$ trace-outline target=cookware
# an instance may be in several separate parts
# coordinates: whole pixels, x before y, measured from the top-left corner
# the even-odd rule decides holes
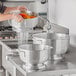
[[[62,57],[67,51],[69,47],[69,39],[70,39],[68,34],[52,33],[40,33],[42,34],[38,33],[40,34],[34,34],[33,36],[33,40],[34,44],[38,44],[42,45],[40,44],[45,45],[52,46],[53,47],[54,55],[55,55],[54,59],[61,59]]]
[[[35,68],[31,68],[34,69],[32,70],[39,69],[39,67],[39,65],[41,65],[45,63],[49,58],[49,56],[51,52],[51,47],[38,44],[27,44],[19,46],[19,52],[20,58],[24,63],[25,61],[25,65],[27,68],[28,71],[32,66],[35,67]],[[38,67],[37,69],[36,67]]]

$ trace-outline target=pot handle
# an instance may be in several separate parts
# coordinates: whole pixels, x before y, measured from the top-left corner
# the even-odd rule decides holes
[[[16,49],[17,52],[20,52],[24,53],[24,58],[26,56],[24,51],[20,51],[19,49]]]

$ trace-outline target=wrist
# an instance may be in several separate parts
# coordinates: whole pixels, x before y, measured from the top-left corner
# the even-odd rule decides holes
[[[17,7],[12,7],[16,10],[20,10],[20,7],[18,5]]]
[[[10,14],[11,19],[14,19],[15,15],[14,17],[14,14]]]

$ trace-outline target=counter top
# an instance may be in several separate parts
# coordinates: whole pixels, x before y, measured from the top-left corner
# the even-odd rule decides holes
[[[49,65],[45,68],[47,69],[33,72],[25,72],[27,71],[23,68],[23,64],[25,64],[20,60],[19,55],[10,55],[9,54],[8,59],[16,68],[18,70],[24,75],[27,76],[25,75],[32,76],[40,76],[38,75],[42,76],[40,75],[45,76],[57,75],[55,76],[59,75],[72,74],[76,74],[76,48],[72,47],[71,48],[69,52],[69,54],[68,52],[65,56],[65,59],[62,61],[61,62],[53,61],[49,62],[51,61],[47,61],[50,63],[48,63]],[[12,50],[16,50],[18,48],[14,48],[14,49],[6,45],[5,43],[1,42],[0,43],[1,44],[8,47],[8,48]],[[12,46],[12,45],[11,44],[11,46]],[[14,46],[13,45],[13,47],[14,47]]]
[[[42,76],[40,75],[45,76],[49,75],[47,76],[55,75],[57,76],[58,75],[72,74],[76,74],[76,51],[71,51],[70,53],[65,55],[65,59],[62,61],[53,61],[55,62],[51,61],[52,62],[48,61],[49,63],[49,65],[47,66],[45,70],[38,71],[32,72],[27,73],[25,69],[22,68],[24,67],[22,67],[24,63],[20,60],[19,56],[15,56],[13,55],[8,57],[10,58],[8,58],[11,63],[23,74],[26,75],[24,74],[28,74],[30,76],[40,76],[38,75]]]

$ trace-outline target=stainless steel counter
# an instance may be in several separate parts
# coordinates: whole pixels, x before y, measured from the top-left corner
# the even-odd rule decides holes
[[[33,72],[31,72],[27,73],[25,69],[22,68],[24,67],[22,67],[24,63],[21,61],[18,55],[16,56],[17,55],[13,55],[8,57],[9,62],[15,67],[12,68],[15,68],[25,76],[40,76],[38,75],[42,76],[40,75],[45,76],[57,75],[55,76],[59,75],[70,74],[75,74],[76,72],[76,58],[75,53],[76,55],[76,49],[75,51],[76,47],[73,51],[71,48],[71,52],[65,55],[65,60],[61,62],[54,61],[56,62],[50,61],[52,62],[48,61],[49,63],[48,64],[50,65],[46,66],[46,69],[45,70],[41,70]],[[16,45],[17,47],[16,43],[11,42],[12,43],[11,46],[9,41],[8,43],[9,43],[8,47],[5,41],[5,43],[1,42],[0,43],[3,47],[4,48],[4,52],[3,52],[4,54],[6,50],[7,51],[10,52],[8,50],[12,51],[10,50],[14,51],[16,49],[17,49]],[[54,27],[53,25],[52,30],[56,30],[54,31],[58,33],[62,31],[62,33],[66,33],[64,32],[68,33],[70,31],[64,28],[63,31],[61,28],[57,27],[54,29],[55,25]],[[8,54],[10,53],[5,53],[7,54],[3,56],[5,57],[6,60],[6,55]],[[61,29],[59,32],[58,29]],[[8,65],[9,66],[8,62],[6,66]],[[10,72],[12,75],[13,73],[12,71],[12,73]],[[17,75],[13,75],[11,76],[15,76]],[[9,72],[6,68],[5,69]],[[22,76],[21,74],[20,76]]]
[[[29,76],[40,76],[38,75],[42,76],[40,75],[45,76],[57,75],[55,76],[59,75],[72,74],[76,74],[76,51],[70,51],[69,53],[65,55],[65,57],[64,61],[58,62],[60,61],[53,61],[55,62],[51,61],[51,63],[49,60],[49,65],[45,67],[47,68],[44,70],[37,71],[35,72],[31,72],[27,73],[25,69],[22,68],[24,67],[22,67],[24,63],[20,60],[19,56],[13,56],[15,55],[9,56],[8,60],[17,68],[15,69],[19,70],[24,76],[28,75]]]
[[[50,62],[49,60],[49,64],[46,68],[46,69],[41,71],[41,70],[34,72],[27,73],[25,69],[22,68],[24,67],[22,67],[24,63],[20,60],[19,55],[15,56],[17,55],[8,56],[8,60],[17,70],[23,74],[23,76],[40,76],[38,75],[42,76],[40,75],[44,76],[48,76],[57,75],[55,76],[60,75],[72,74],[76,74],[76,48],[71,46],[70,48],[70,52],[65,55],[65,60],[61,62],[55,62],[57,61],[53,62],[54,61]],[[13,51],[18,48],[16,46],[18,45],[14,45],[14,44],[10,46],[7,46],[8,45],[2,42],[0,42],[0,44],[4,46],[5,47],[6,45],[8,48],[9,50],[13,50]],[[13,47],[12,48],[12,46],[13,46]]]

